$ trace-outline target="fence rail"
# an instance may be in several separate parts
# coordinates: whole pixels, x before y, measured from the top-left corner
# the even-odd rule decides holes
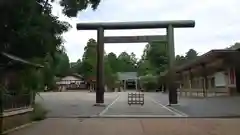
[[[31,104],[32,98],[31,94],[23,94],[19,95],[9,94],[4,94],[3,97],[3,111],[9,111],[22,108],[29,107]]]
[[[144,105],[144,94],[139,92],[135,93],[128,93],[128,103],[129,105],[133,104],[137,104]]]

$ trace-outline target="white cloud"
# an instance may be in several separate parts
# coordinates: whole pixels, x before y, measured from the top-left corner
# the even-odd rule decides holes
[[[196,21],[196,28],[180,29],[175,29],[175,46],[176,54],[183,54],[191,48],[195,49],[201,54],[215,48],[224,48],[239,41],[240,29],[239,25],[240,23],[240,19],[238,16],[240,13],[239,7],[240,3],[238,0],[180,0],[176,1],[164,0],[102,0],[97,10],[95,11],[88,9],[79,13],[77,18],[69,19],[61,14],[61,9],[58,5],[54,4],[53,14],[60,16],[60,19],[70,22],[73,26],[73,28],[63,35],[66,41],[65,46],[71,61],[75,61],[82,56],[84,47],[89,38],[96,38],[96,31],[76,31],[76,23],[80,22],[115,21],[145,21],[168,20],[182,20],[191,19]],[[134,52],[139,58],[146,43],[142,43],[138,44],[106,44],[104,49],[108,52],[112,51],[118,54],[123,51]],[[106,31],[105,35],[109,36],[130,35],[139,35],[164,34],[166,30],[160,29],[162,30],[132,30],[110,31]]]

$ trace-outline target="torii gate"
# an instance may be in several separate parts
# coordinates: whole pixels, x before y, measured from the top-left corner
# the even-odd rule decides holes
[[[169,60],[169,71],[170,79],[168,83],[169,89],[169,104],[177,104],[177,93],[176,88],[172,87],[174,83],[174,71],[173,71],[175,59],[174,38],[174,28],[194,27],[195,25],[195,21],[191,20],[177,20],[173,21],[156,21],[134,22],[113,22],[105,23],[101,22],[93,23],[78,23],[77,26],[77,30],[97,30],[97,77],[96,100],[96,105],[103,105],[104,103],[104,48],[104,43],[124,43],[129,42],[127,43],[138,42],[145,42],[160,39],[158,40],[165,41],[166,41],[168,46]],[[153,35],[155,36],[138,36],[116,37],[104,37],[104,30],[130,29],[155,29],[158,28],[166,28],[166,37],[165,35],[159,36]]]

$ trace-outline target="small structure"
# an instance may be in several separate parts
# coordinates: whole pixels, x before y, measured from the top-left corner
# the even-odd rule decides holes
[[[179,85],[179,91],[181,95],[186,94],[184,95],[197,96],[201,96],[205,97],[212,96],[219,94],[223,95],[232,95],[240,92],[240,59],[239,61],[240,53],[240,43],[236,43],[235,45],[231,47],[226,49],[222,49],[212,50],[198,57],[196,60],[190,61],[185,64],[175,67],[177,81]],[[167,76],[167,71],[166,73],[162,76]]]
[[[88,86],[88,90],[89,88],[90,92],[95,92],[96,90],[96,77],[92,76],[93,77],[89,77],[87,80]]]
[[[19,73],[25,69],[27,68],[32,69],[36,68],[34,69],[42,68],[43,66],[29,62],[13,55],[4,52],[0,52],[0,89],[1,94],[0,101],[1,105],[0,110],[0,126],[1,124],[0,134],[4,131],[8,130],[29,122],[30,120],[30,113],[33,111],[32,104],[34,101],[34,96],[33,92],[29,91],[22,91],[19,88],[20,83],[19,79],[20,79]]]
[[[143,106],[144,104],[144,93],[138,92],[136,93],[128,93],[128,104],[130,105],[135,104],[139,104]]]
[[[138,87],[138,79],[137,72],[119,72],[117,73],[119,81],[121,81],[121,84],[124,90],[129,89],[136,89],[137,91]]]
[[[74,73],[75,74],[68,75],[64,77],[63,77],[58,81],[55,83],[58,85],[59,91],[71,90],[82,89],[86,89],[87,87],[87,85],[82,76],[78,74]]]

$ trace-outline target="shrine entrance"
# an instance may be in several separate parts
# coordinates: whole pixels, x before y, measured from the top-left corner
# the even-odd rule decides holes
[[[77,30],[97,30],[97,62],[96,95],[96,105],[100,105],[104,104],[104,91],[105,93],[104,86],[104,43],[133,43],[142,42],[161,41],[166,42],[168,50],[169,58],[169,68],[168,72],[169,76],[168,82],[169,98],[169,104],[176,104],[178,103],[177,98],[177,91],[175,87],[174,86],[174,63],[175,59],[174,38],[174,28],[194,27],[195,25],[195,21],[191,20],[180,20],[176,21],[158,21],[136,22],[123,22],[101,23],[78,23],[77,26]],[[108,30],[137,29],[155,29],[158,28],[165,28],[166,30],[166,35],[162,35],[142,36],[134,36],[108,37],[104,37],[104,30]]]

